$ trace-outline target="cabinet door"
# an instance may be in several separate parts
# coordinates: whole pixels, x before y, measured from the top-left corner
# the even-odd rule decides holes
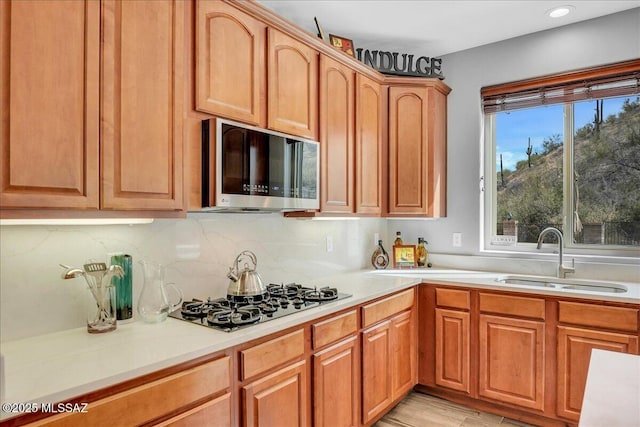
[[[320,121],[321,129],[320,134],[321,164],[321,195],[320,208],[322,212],[341,213],[352,213],[354,209],[354,108],[354,94],[355,74],[352,70],[332,59],[322,56],[320,63]]]
[[[469,393],[470,389],[469,371],[470,367],[470,316],[468,312],[443,309],[435,309],[435,316],[436,327],[435,334],[435,381],[437,385]]]
[[[393,318],[391,324],[391,363],[392,389],[392,400],[396,400],[411,390],[416,383],[416,360],[417,356],[416,349],[415,324],[413,316],[413,311],[408,311]]]
[[[631,335],[569,327],[559,326],[557,330],[557,340],[558,344],[557,355],[557,407],[558,415],[575,421],[579,420],[592,348],[634,354],[638,354],[638,337]]]
[[[484,397],[528,408],[542,410],[544,405],[544,347],[544,322],[517,319],[480,314],[480,319],[479,394]]]
[[[182,208],[182,113],[183,83],[184,2],[180,0],[153,0],[125,2],[106,0],[102,3],[103,34],[102,81],[102,209],[140,209],[177,210]]]
[[[383,93],[381,85],[359,74],[356,77],[356,114],[355,147],[356,167],[355,190],[355,208],[357,213],[362,214],[381,215],[383,203],[383,174],[384,166],[383,159],[385,159],[383,129],[384,120]]]
[[[266,98],[265,94],[266,78],[265,68],[266,42],[266,25],[229,5],[219,1],[197,1],[196,60],[196,106],[198,110],[264,127],[266,123]]]
[[[268,33],[268,128],[283,132],[317,140],[318,114],[318,53],[306,45],[270,27]]]
[[[0,1],[0,50],[2,57],[0,68],[2,119],[0,123],[0,205],[4,208],[56,208],[97,209],[99,200],[98,178],[99,122],[99,70],[100,4],[94,1],[51,1]]]
[[[426,112],[428,100],[426,88],[392,87],[389,90],[389,124],[390,128],[389,137],[389,196],[390,200],[389,209],[389,214],[426,214],[428,204],[426,188],[427,148],[427,127]]]
[[[305,426],[309,425],[308,413],[309,405],[307,390],[307,366],[305,361],[299,362],[256,381],[242,388],[244,427],[297,426]]]
[[[359,363],[357,347],[357,337],[352,337],[313,356],[314,382],[313,389],[314,425],[320,427],[343,427],[359,425],[358,420],[358,411]]]
[[[362,400],[363,423],[367,423],[373,419],[392,403],[392,369],[390,353],[391,345],[391,322],[387,321],[377,326],[362,332]]]
[[[389,88],[389,216],[398,215],[440,217],[446,215],[446,95],[431,87],[393,87]]]

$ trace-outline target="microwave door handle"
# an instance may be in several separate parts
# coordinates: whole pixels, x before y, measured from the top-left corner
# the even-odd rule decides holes
[[[295,145],[295,160],[296,164],[295,175],[295,192],[296,198],[300,198],[302,195],[302,180],[303,156],[302,143],[298,141]]]

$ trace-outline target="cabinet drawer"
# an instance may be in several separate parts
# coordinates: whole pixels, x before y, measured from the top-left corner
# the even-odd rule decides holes
[[[362,317],[363,327],[367,327],[413,306],[414,300],[414,289],[412,288],[407,290],[362,307]]]
[[[241,366],[241,381],[264,372],[283,363],[303,355],[305,350],[305,344],[304,329],[299,330],[291,333],[274,339],[240,352]]]
[[[544,299],[511,296],[494,294],[480,293],[480,311],[485,312],[523,317],[533,318],[543,320],[545,319],[545,303]]]
[[[165,427],[169,426],[174,427],[204,426],[214,420],[217,427],[232,427],[231,416],[232,411],[231,394],[227,393],[217,398],[209,401],[159,424],[155,424],[154,427]]]
[[[357,330],[357,314],[355,310],[338,316],[312,325],[313,348],[317,349],[356,332]]]
[[[97,401],[89,403],[86,413],[67,413],[44,419],[29,425],[34,426],[46,425],[51,426],[125,426],[138,425],[172,412],[215,393],[230,386],[230,356],[219,359],[137,387]]]
[[[638,330],[638,309],[619,307],[605,306],[594,304],[588,304],[568,302],[559,302],[559,321],[565,323],[609,329],[613,329],[622,331],[635,332]]]
[[[436,302],[437,306],[442,307],[459,308],[457,309],[470,310],[470,292],[468,291],[450,289],[438,288],[436,291]]]

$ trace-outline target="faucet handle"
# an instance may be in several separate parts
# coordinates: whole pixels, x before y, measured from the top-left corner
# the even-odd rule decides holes
[[[560,265],[559,268],[560,268],[562,273],[562,277],[565,277],[565,274],[568,273],[575,273],[575,260],[573,257],[572,260],[571,267],[565,267],[564,265]]]

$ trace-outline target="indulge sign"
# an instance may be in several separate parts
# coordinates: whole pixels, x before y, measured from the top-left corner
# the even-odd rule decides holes
[[[441,69],[442,61],[440,58],[433,58],[422,56],[414,59],[414,54],[401,54],[394,52],[364,50],[358,47],[356,50],[358,60],[385,74],[425,77],[435,77],[444,79]]]

